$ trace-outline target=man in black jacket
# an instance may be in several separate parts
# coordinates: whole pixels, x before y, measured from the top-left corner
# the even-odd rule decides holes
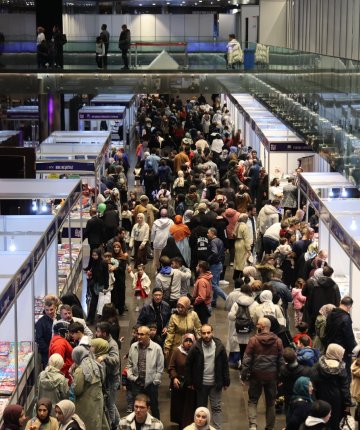
[[[44,307],[43,316],[36,322],[35,327],[35,340],[38,345],[38,349],[41,356],[41,360],[43,368],[45,368],[48,362],[48,355],[49,347],[52,336],[52,330],[53,324],[55,320],[56,314],[56,304],[54,300],[48,299],[50,300],[45,300]]]
[[[155,287],[152,292],[152,301],[150,304],[143,306],[138,318],[137,323],[142,326],[147,325],[151,323],[156,323],[157,327],[157,335],[161,337],[163,342],[167,332],[167,327],[171,314],[171,309],[168,303],[163,300],[163,293],[161,288]]]
[[[339,307],[330,312],[327,318],[326,323],[324,343],[325,343],[326,347],[331,343],[337,344],[343,347],[345,351],[343,359],[350,379],[351,376],[350,368],[352,361],[352,352],[356,344],[356,343],[352,327],[352,320],[350,314],[351,309],[353,305],[353,300],[349,295],[342,298]]]
[[[220,339],[213,337],[213,329],[211,325],[206,324],[201,327],[201,337],[190,350],[186,359],[185,378],[185,384],[190,387],[196,389],[197,406],[207,407],[208,399],[210,399],[210,403],[214,427],[221,430],[221,420],[222,416],[221,403],[221,397],[222,389],[226,390],[230,386],[230,381],[228,359],[225,348]]]
[[[83,270],[88,270],[89,266],[90,267],[92,251],[100,247],[104,243],[105,237],[105,232],[103,220],[98,217],[96,208],[90,208],[90,214],[91,218],[87,221],[85,229],[83,235],[83,240],[87,239],[90,247],[90,258],[89,262],[88,267]]]
[[[124,65],[125,66],[121,69],[124,70],[129,70],[129,67],[128,52],[130,48],[131,44],[131,38],[130,31],[127,27],[127,25],[123,24],[122,26],[122,30],[119,37],[119,49],[120,49],[122,53],[122,57]]]
[[[220,277],[223,270],[223,266],[225,255],[225,250],[224,243],[217,236],[217,230],[213,227],[208,229],[207,236],[209,240],[208,249],[207,261],[209,264],[209,269],[213,276],[212,279],[212,285],[213,295],[211,305],[212,307],[216,307],[216,302],[218,295],[226,301],[227,297],[225,293],[220,287]]]

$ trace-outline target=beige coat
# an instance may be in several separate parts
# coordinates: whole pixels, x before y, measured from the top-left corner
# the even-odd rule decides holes
[[[171,316],[168,326],[167,336],[165,341],[164,348],[171,352],[173,350],[181,344],[183,335],[187,333],[191,333],[195,335],[196,339],[200,338],[201,323],[198,316],[196,312],[190,309],[186,315],[180,315],[175,311]]]
[[[358,359],[352,363],[351,368],[352,379],[351,386],[351,395],[356,401],[358,403],[360,402],[360,360]]]
[[[247,264],[247,260],[248,254],[251,250],[251,241],[249,231],[247,225],[243,222],[236,224],[234,232],[235,246],[234,270],[240,270],[242,271]]]

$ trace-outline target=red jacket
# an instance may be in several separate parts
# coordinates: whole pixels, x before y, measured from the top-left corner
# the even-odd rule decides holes
[[[64,360],[64,365],[61,371],[64,375],[69,381],[73,378],[70,377],[69,370],[73,363],[72,356],[72,351],[73,349],[69,342],[66,339],[59,335],[55,334],[52,338],[50,342],[49,351],[49,358],[52,354],[56,353],[60,354]]]
[[[195,283],[193,292],[193,296],[195,299],[194,305],[197,305],[204,301],[207,306],[211,303],[212,293],[212,275],[210,270],[199,276]]]

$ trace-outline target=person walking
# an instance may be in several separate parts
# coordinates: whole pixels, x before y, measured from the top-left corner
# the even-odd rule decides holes
[[[110,38],[110,34],[108,30],[107,31],[107,26],[106,24],[102,24],[101,28],[100,37],[102,38],[104,45],[105,51],[103,57],[103,65],[105,69],[107,66],[107,56],[109,49]]]
[[[192,297],[193,301],[194,311],[198,314],[201,324],[207,324],[208,320],[211,315],[211,308],[212,286],[212,275],[209,269],[209,264],[205,261],[199,261],[196,270],[199,275],[195,283]]]
[[[160,413],[158,403],[158,388],[161,382],[162,375],[164,368],[164,357],[161,347],[150,339],[150,329],[144,325],[138,328],[138,341],[132,344],[128,356],[127,377],[131,384],[131,391],[134,398],[141,393],[147,394],[150,399],[151,410],[154,417],[160,420]],[[136,399],[135,404],[136,407]]]
[[[221,429],[222,421],[221,395],[223,389],[225,390],[229,387],[230,383],[228,360],[225,348],[220,339],[213,336],[213,326],[206,324],[201,327],[201,337],[190,350],[187,357],[185,367],[185,384],[196,391],[197,401],[197,406],[207,407],[209,399],[215,429]]]
[[[209,264],[209,269],[212,274],[212,285],[213,295],[212,299],[211,306],[215,308],[216,304],[217,297],[219,296],[225,300],[227,299],[227,295],[225,293],[220,287],[220,276],[223,270],[223,264],[225,256],[224,248],[224,244],[217,236],[217,232],[216,228],[212,227],[208,229],[207,236],[209,240],[208,248],[207,261]]]
[[[248,226],[247,227],[248,215],[243,213],[238,217],[238,222],[235,227],[234,232],[235,247],[234,262],[234,274],[233,276],[234,280],[242,276],[243,271],[244,267],[248,265],[248,260],[251,255],[251,247],[252,243],[250,238]]]
[[[154,417],[150,413],[150,408],[151,404],[150,399],[147,395],[143,394],[139,394],[135,397],[134,406],[134,411],[125,417],[121,419],[120,424],[120,430],[163,430],[163,425],[161,421]]]
[[[283,346],[281,341],[275,334],[270,332],[271,322],[266,318],[260,318],[256,325],[258,333],[249,340],[244,356],[242,364],[241,379],[242,384],[249,383],[248,394],[249,395],[248,406],[249,430],[257,430],[257,407],[262,391],[264,391],[266,408],[266,423],[265,428],[268,430],[273,430],[275,425],[275,402],[277,390],[277,378],[280,367],[283,363]]]
[[[130,48],[131,42],[131,34],[129,29],[128,29],[126,24],[122,24],[122,30],[119,37],[119,49],[121,50],[124,67],[123,66],[122,70],[129,70],[129,67],[128,52]]]
[[[87,221],[85,229],[83,233],[83,240],[88,239],[88,243],[90,247],[90,257],[88,265],[84,270],[88,270],[91,266],[92,262],[92,252],[96,249],[100,248],[103,244],[105,240],[105,229],[103,220],[98,216],[96,207],[92,207],[90,210],[90,214],[91,218]]]

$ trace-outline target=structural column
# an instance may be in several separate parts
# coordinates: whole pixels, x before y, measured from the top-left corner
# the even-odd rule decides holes
[[[62,104],[62,95],[58,93],[56,94],[51,93],[47,94],[39,94],[39,111],[40,119],[39,138],[40,143],[49,136],[53,131],[57,131],[61,130]]]

